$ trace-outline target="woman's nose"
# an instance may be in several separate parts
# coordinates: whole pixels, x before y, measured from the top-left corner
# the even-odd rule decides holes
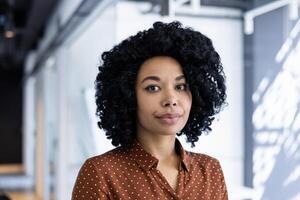
[[[170,106],[173,107],[171,106],[176,106],[177,105],[176,101],[173,100],[173,99],[169,99],[165,101],[164,100],[163,105],[165,107]]]
[[[162,104],[164,107],[171,106],[177,106],[177,98],[173,91],[168,91],[170,90],[166,91],[164,98],[162,102]]]

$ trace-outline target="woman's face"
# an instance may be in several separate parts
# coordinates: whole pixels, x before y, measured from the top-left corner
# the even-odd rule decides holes
[[[158,56],[146,60],[141,66],[138,73],[136,85],[137,105],[137,133],[142,134],[146,133],[164,135],[174,135],[183,129],[188,119],[192,102],[192,96],[187,84],[180,64],[173,58],[165,56]]]

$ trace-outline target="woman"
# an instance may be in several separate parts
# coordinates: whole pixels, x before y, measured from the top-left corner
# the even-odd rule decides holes
[[[99,68],[99,73],[96,79],[96,94],[97,114],[100,118],[99,127],[105,130],[107,136],[117,148],[102,155],[91,158],[86,161],[79,172],[73,191],[72,200],[87,199],[197,199],[228,199],[226,187],[221,167],[217,160],[207,155],[188,152],[184,150],[176,136],[184,135],[193,147],[203,132],[209,131],[215,114],[219,112],[226,98],[225,89],[225,80],[223,70],[218,53],[214,49],[209,38],[190,28],[182,28],[179,22],[166,23],[156,22],[151,29],[139,33],[125,40],[111,50],[102,54],[103,63]]]

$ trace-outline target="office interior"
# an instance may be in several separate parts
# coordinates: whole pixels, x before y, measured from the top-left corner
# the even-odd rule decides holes
[[[101,59],[101,54],[131,35],[151,27],[155,21],[171,22],[175,20],[208,36],[212,41],[221,58],[226,76],[227,92],[227,104],[217,116],[209,133],[202,135],[194,148],[187,144],[184,137],[179,138],[187,150],[211,155],[219,160],[223,169],[230,199],[281,200],[300,200],[300,33],[299,0],[59,0],[1,0],[0,5],[0,143],[0,194],[7,196],[14,200],[65,200],[71,198],[72,189],[78,172],[84,161],[89,157],[101,154],[114,148],[106,138],[104,131],[97,127],[96,107],[94,97],[94,83]]]

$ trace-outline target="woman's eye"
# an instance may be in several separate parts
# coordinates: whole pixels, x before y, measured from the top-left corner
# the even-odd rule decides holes
[[[181,84],[176,86],[176,90],[182,91],[186,91],[188,89],[188,85],[186,84]]]
[[[159,90],[159,87],[157,86],[151,85],[145,88],[145,89],[150,92],[154,92]]]

